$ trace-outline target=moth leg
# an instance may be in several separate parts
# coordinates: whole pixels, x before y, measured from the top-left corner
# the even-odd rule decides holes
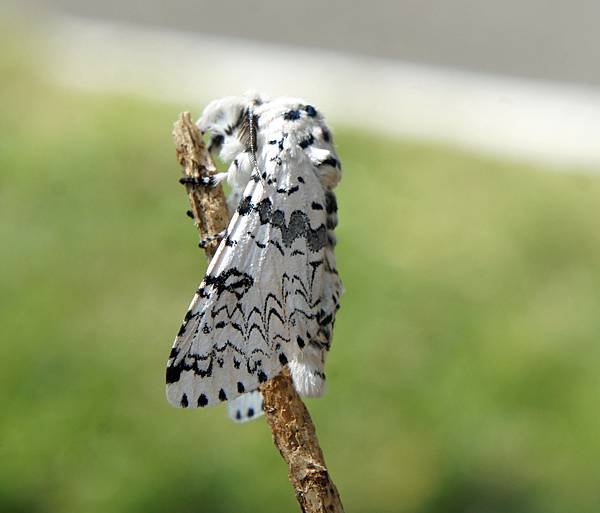
[[[220,184],[223,180],[227,178],[228,174],[227,172],[221,172],[208,176],[194,177],[186,176],[179,179],[179,183],[185,185],[199,186],[210,187],[214,187]]]
[[[211,242],[216,240],[220,240],[225,237],[226,233],[226,230],[223,230],[216,235],[210,236],[200,240],[199,245],[200,248],[205,248],[207,244]]]

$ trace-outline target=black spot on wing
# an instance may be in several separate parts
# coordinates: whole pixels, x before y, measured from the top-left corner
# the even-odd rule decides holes
[[[326,211],[329,215],[330,214],[337,212],[338,208],[337,205],[337,201],[335,195],[331,191],[327,191],[325,199],[326,199]]]
[[[325,159],[317,164],[318,167],[324,166],[339,167],[339,162],[336,158],[332,157],[328,157],[330,158]]]
[[[311,134],[306,138],[304,139],[299,142],[299,146],[303,149],[305,149],[309,146],[313,144],[315,140],[314,136]]]
[[[205,394],[200,394],[199,398],[198,399],[198,403],[197,403],[199,407],[204,407],[208,404],[208,400]]]
[[[205,356],[195,355],[192,357],[189,355],[181,359],[176,363],[175,360],[171,361],[167,366],[166,373],[166,384],[172,384],[179,381],[183,372],[190,371],[202,378],[212,376],[213,366],[213,359],[212,355]],[[199,367],[199,362],[208,361],[208,365],[203,369]]]
[[[264,198],[255,208],[256,212],[258,213],[261,224],[265,224],[270,222],[272,217],[272,201],[268,198]]]
[[[247,196],[243,198],[242,199],[238,205],[237,211],[239,215],[246,215],[250,213],[252,209],[251,196]]]
[[[319,323],[321,326],[325,326],[331,323],[334,315],[330,314],[328,315],[319,321]]]
[[[300,111],[296,109],[294,109],[289,111],[284,114],[284,119],[287,120],[298,120],[300,117]]]
[[[315,117],[317,114],[317,112],[315,108],[311,105],[307,105],[306,107],[305,105],[305,110],[308,116],[311,117]]]
[[[309,230],[307,233],[307,246],[311,251],[315,252],[325,246],[327,239],[327,230],[325,226],[321,225],[318,229],[314,230]]]
[[[167,384],[171,384],[176,382],[179,381],[180,376],[181,372],[177,367],[169,365],[166,370],[166,382]]]

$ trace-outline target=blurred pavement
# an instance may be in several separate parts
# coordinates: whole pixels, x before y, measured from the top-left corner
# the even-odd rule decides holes
[[[447,2],[420,0],[360,2],[304,0],[300,2],[284,2],[273,0],[246,2],[214,2],[187,0],[153,0],[139,1],[25,0],[21,5],[39,6],[77,15],[146,24],[166,28],[316,48],[320,48],[496,74],[511,75],[529,78],[600,85],[600,32],[597,27],[600,16],[600,2],[593,0],[554,1],[550,0],[507,0],[500,2],[488,0],[452,0]]]
[[[137,2],[54,0],[28,0],[18,6],[45,22],[44,59],[48,75],[67,86],[145,96],[158,100],[173,101],[196,113],[209,99],[254,88],[268,94],[306,97],[323,109],[334,123],[346,123],[391,135],[437,141],[511,158],[599,171],[600,159],[600,67],[596,66],[600,37],[590,24],[600,17],[600,3],[578,1],[559,5],[539,0],[497,3],[460,0],[447,3],[422,2],[375,2],[352,5],[339,2],[286,4],[269,1],[236,4],[200,3],[186,0]]]

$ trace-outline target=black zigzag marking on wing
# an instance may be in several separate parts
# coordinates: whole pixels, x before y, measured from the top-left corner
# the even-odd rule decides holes
[[[187,326],[193,319],[198,319],[197,327],[194,333],[198,334],[200,330],[207,335],[214,329],[222,329],[229,325],[239,332],[243,340],[247,340],[254,331],[258,332],[264,341],[268,341],[272,318],[278,319],[281,324],[285,325],[296,313],[300,313],[308,319],[314,316],[298,308],[294,309],[289,316],[285,316],[285,302],[290,294],[301,295],[310,310],[321,300],[319,296],[313,302],[312,293],[314,278],[314,271],[307,285],[299,275],[294,274],[291,280],[286,272],[282,275],[281,286],[281,300],[273,293],[269,293],[265,298],[261,310],[255,305],[246,316],[241,302],[237,302],[230,310],[227,305],[216,306],[208,310],[203,310],[193,314],[191,310],[186,315],[184,325]],[[231,292],[238,298],[242,297],[237,291],[243,279],[235,281],[231,286],[227,286],[227,279],[232,276],[239,277],[245,275],[235,268],[231,268],[225,273],[220,274],[218,279],[207,280],[216,285],[215,290],[218,297],[225,289]],[[172,350],[170,358],[175,359],[180,354],[176,345]],[[187,355],[200,360],[207,360],[212,352],[203,356]],[[237,347],[228,341],[220,350]],[[278,338],[285,341],[290,340],[279,334]],[[232,322],[239,317],[240,322]],[[289,290],[290,286],[299,288]],[[193,369],[193,365],[188,365],[189,369]],[[197,372],[201,375],[207,371]],[[218,346],[212,349],[219,351]],[[217,316],[222,320],[216,321]],[[205,291],[205,287],[200,288]],[[258,317],[254,321],[253,317]]]
[[[285,246],[289,248],[295,240],[301,237],[306,238],[308,249],[313,252],[317,252],[323,248],[327,241],[327,228],[325,224],[321,224],[315,229],[311,228],[309,219],[307,214],[300,210],[295,210],[290,214],[289,223],[285,223],[285,214],[283,210],[273,210],[273,204],[270,198],[265,198],[256,204],[252,204],[252,196],[246,196],[241,200],[237,211],[240,216],[246,216],[253,212],[258,213],[261,224],[270,224],[281,231],[281,240]]]
[[[186,354],[179,362],[175,363],[179,355],[179,351],[176,346],[172,348],[170,362],[167,368],[166,375],[166,381],[168,385],[179,381],[182,372],[187,371],[193,371],[195,375],[202,377],[208,377],[212,376],[213,366],[214,360],[217,354],[224,351],[228,347],[238,353],[242,354],[236,346],[228,341],[220,348],[215,346],[207,354]],[[205,369],[201,369],[197,363],[203,361],[209,361],[208,365]]]
[[[231,362],[234,368],[239,369],[242,362],[247,373],[255,376],[259,383],[266,381],[269,377],[262,365],[262,358],[270,358],[271,354],[276,355],[282,367],[288,360],[287,356],[281,352],[282,344],[287,344],[292,340],[279,331],[273,335],[269,333],[274,319],[284,326],[295,326],[301,318],[319,321],[320,312],[316,314],[312,311],[320,301],[320,297],[312,298],[312,289],[314,276],[310,276],[308,284],[296,273],[291,278],[284,272],[281,281],[281,297],[272,292],[266,295],[261,309],[255,305],[246,316],[239,302],[231,310],[225,305],[221,305],[210,310],[188,316],[188,322],[197,318],[199,323],[206,319],[222,318],[215,323],[213,329],[222,329],[228,324],[233,327],[243,340],[248,340],[252,334],[258,334],[265,344],[267,351],[257,347],[248,354],[235,343],[229,340],[222,344],[214,344],[208,352],[200,354],[189,351],[180,359],[180,348],[176,344],[171,351],[166,377],[167,384],[173,384],[179,381],[183,372],[188,371],[201,378],[213,377],[215,366],[223,368],[225,361],[221,355],[226,351],[232,351]],[[205,390],[198,399],[197,406],[203,406],[223,400],[222,396],[233,398],[236,394],[236,390],[227,390],[221,386],[218,398],[208,397]],[[306,299],[307,309],[295,307],[286,315],[286,299],[291,294],[299,294]],[[244,275],[234,268],[231,273],[222,273],[223,281],[210,280],[218,284],[213,293],[218,294],[226,289],[226,280],[232,276],[238,277]],[[183,407],[189,406],[188,396],[184,401],[182,395],[179,399],[179,405]],[[306,335],[309,340],[314,335],[307,331]],[[312,264],[315,269],[320,265],[316,262]],[[232,287],[235,295],[236,287]],[[190,391],[183,391],[189,395]]]
[[[251,288],[254,282],[253,278],[249,274],[240,271],[236,268],[229,268],[224,272],[215,276],[207,275],[204,279],[204,284],[207,286],[212,286],[216,289],[218,297],[220,297],[222,293],[226,291],[234,294],[238,300]]]

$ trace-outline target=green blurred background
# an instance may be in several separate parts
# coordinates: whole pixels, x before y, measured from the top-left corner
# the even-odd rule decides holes
[[[346,287],[328,366],[329,392],[321,399],[308,401],[330,469],[348,512],[375,513],[593,513],[600,505],[600,418],[598,413],[600,337],[600,178],[574,169],[549,169],[493,159],[451,148],[383,137],[348,127],[333,126],[345,173],[338,191],[340,210],[338,262]],[[186,217],[187,200],[181,186],[169,129],[181,110],[200,112],[201,105],[158,104],[137,98],[91,94],[62,89],[43,79],[35,41],[3,24],[0,40],[0,363],[0,511],[10,513],[280,512],[298,510],[284,467],[263,419],[244,425],[233,425],[220,407],[202,411],[172,409],[164,399],[164,367],[174,334],[206,266],[193,225]]]

